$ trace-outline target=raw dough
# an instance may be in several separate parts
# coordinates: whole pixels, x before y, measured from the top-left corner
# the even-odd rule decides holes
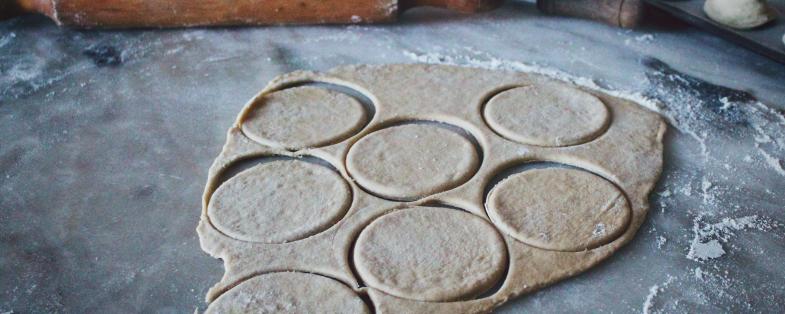
[[[301,239],[325,229],[341,218],[346,212],[351,201],[351,193],[348,186],[339,174],[323,166],[312,164],[306,161],[284,160],[260,164],[233,177],[221,185],[212,196],[208,209],[208,214],[213,224],[224,233],[239,240],[269,243],[281,243]]]
[[[512,175],[499,183],[490,192],[486,207],[491,220],[505,232],[525,243],[545,249],[565,251],[577,251],[591,249],[615,239],[626,227],[629,220],[630,212],[628,202],[624,196],[614,185],[595,175],[584,171],[569,169],[546,169],[529,170]]]
[[[243,285],[260,274],[288,271],[316,274],[339,281],[365,300],[375,313],[486,313],[503,303],[578,274],[602,262],[634,238],[648,212],[648,199],[662,168],[664,121],[656,114],[630,101],[601,92],[577,87],[535,74],[418,64],[414,65],[344,66],[322,73],[299,71],[277,77],[244,108],[237,121],[247,121],[247,113],[272,94],[284,93],[302,81],[342,85],[368,97],[375,109],[373,117],[353,135],[342,135],[331,144],[298,151],[252,139],[242,123],[231,126],[222,151],[209,170],[198,231],[202,249],[224,262],[225,275],[208,291],[207,300],[216,308],[244,301],[236,296],[264,295],[265,304],[280,304],[320,302],[319,289],[286,294],[265,295],[269,287]],[[258,156],[285,156],[293,158],[306,154],[335,166],[338,171],[295,159],[254,168],[224,182],[220,181],[235,162]],[[491,187],[496,177],[513,171],[521,165],[542,161],[561,163],[574,168],[553,167],[542,170],[524,170]],[[298,132],[277,138],[280,144],[322,136],[307,125],[289,126]],[[500,137],[501,125],[522,138]],[[260,116],[258,126],[282,124]],[[299,96],[293,98],[280,106],[300,103]],[[309,312],[331,312],[327,305]],[[362,312],[343,308],[332,312]],[[308,285],[306,280],[295,279],[296,284]],[[312,123],[309,117],[297,123]]]
[[[769,6],[765,0],[707,0],[704,5],[704,10],[708,17],[721,24],[738,29],[748,29],[757,27],[766,23],[776,18],[776,11]]]
[[[257,101],[242,121],[242,130],[250,138],[265,145],[284,147],[291,150],[328,145],[343,140],[359,130],[366,123],[366,112],[362,104],[350,96],[331,90],[309,86],[301,86],[273,92]]]
[[[319,275],[293,272],[279,272],[256,276],[243,282],[224,294],[209,306],[205,314],[256,313],[370,313],[366,305],[356,293],[346,286],[334,280]]]
[[[430,124],[405,124],[376,131],[364,137],[350,149],[347,159],[347,169],[359,185],[378,195],[395,200],[412,200],[452,188],[466,181],[475,171],[479,162],[477,153],[471,141],[451,130]]]
[[[579,144],[594,138],[603,132],[609,120],[609,113],[604,104],[594,96],[563,84],[545,84],[531,85],[514,88],[501,92],[490,99],[484,110],[485,118],[490,127],[502,136],[519,143],[543,146],[563,146]]]
[[[504,242],[493,226],[484,220],[471,214],[456,209],[426,207],[417,207],[401,210],[382,216],[363,230],[356,243],[354,254],[355,267],[360,276],[368,285],[399,297],[425,301],[451,301],[474,296],[493,286],[501,277],[505,269],[507,256]]]

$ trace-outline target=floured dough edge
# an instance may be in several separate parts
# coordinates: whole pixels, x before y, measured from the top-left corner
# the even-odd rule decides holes
[[[483,169],[467,183],[452,190],[437,194],[406,206],[437,202],[457,206],[487,219],[482,206],[482,193],[474,191],[466,193],[479,185],[481,189],[488,181],[478,177],[491,177],[503,167],[530,161],[552,161],[576,166],[599,174],[620,186],[627,196],[633,211],[629,227],[620,237],[608,244],[589,251],[574,253],[545,251],[527,246],[507,236],[504,237],[510,254],[510,268],[501,288],[492,295],[478,300],[455,302],[420,302],[392,297],[372,288],[354,288],[361,294],[368,293],[378,313],[397,312],[475,313],[488,311],[513,297],[531,292],[584,271],[608,257],[616,250],[630,241],[644,220],[648,207],[647,199],[662,170],[662,142],[666,127],[665,122],[656,114],[630,101],[613,97],[603,93],[581,88],[600,98],[612,112],[612,121],[608,131],[593,141],[573,147],[558,149],[543,149],[519,144],[524,153],[511,160],[490,160],[483,163]],[[294,152],[279,151],[248,140],[237,127],[244,114],[238,116],[238,122],[229,130],[223,150],[210,168],[203,198],[203,209],[198,231],[202,248],[212,256],[223,259],[226,271],[222,280],[208,292],[207,301],[214,299],[248,274],[295,270],[318,273],[344,282],[353,287],[359,287],[346,257],[358,232],[374,217],[403,204],[384,201],[365,194],[350,182],[356,197],[346,217],[327,230],[308,238],[284,245],[251,245],[227,239],[210,225],[204,210],[221,172],[236,161],[266,155],[298,156],[309,155],[324,159],[336,167],[347,178],[342,162],[347,146],[376,128],[379,123],[398,119],[402,121],[413,119],[441,121],[456,125],[472,132],[484,148],[499,142],[489,137],[481,121],[469,121],[443,113],[428,112],[381,118],[377,114],[363,130],[343,142],[324,148]],[[470,104],[482,103],[482,99],[507,86],[522,86],[550,79],[534,74],[495,71],[436,65],[404,65],[379,66],[344,66],[322,73],[300,71],[282,75],[272,81],[259,95],[304,82],[324,82],[346,86],[362,93],[372,100],[375,106],[388,106],[389,97],[379,90],[378,82],[374,86],[373,78],[418,75],[435,72],[443,77],[466,74],[476,77],[483,75],[493,80],[494,86],[483,86],[484,93],[470,97]],[[612,165],[593,163],[580,151],[584,148],[595,146],[613,131],[618,119],[624,120],[637,115],[642,116],[650,130],[642,132],[653,154],[646,154],[650,169],[636,181],[616,175]],[[306,249],[309,254],[300,254]]]

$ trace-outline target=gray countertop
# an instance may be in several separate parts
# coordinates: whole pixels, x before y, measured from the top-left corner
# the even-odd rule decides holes
[[[512,2],[493,12],[466,16],[428,8],[407,12],[398,24],[371,26],[313,26],[127,31],[83,31],[60,29],[39,16],[0,22],[0,290],[0,313],[81,312],[137,312],[188,313],[205,308],[204,293],[222,276],[222,264],[201,251],[195,231],[207,169],[220,150],[227,130],[242,106],[274,76],[297,69],[324,70],[343,64],[433,62],[516,70],[533,70],[645,99],[672,124],[666,137],[666,164],[660,183],[652,195],[650,215],[633,241],[595,269],[504,305],[499,312],[785,312],[785,66],[684,25],[646,26],[637,30],[623,30],[578,20],[541,16],[529,2]]]

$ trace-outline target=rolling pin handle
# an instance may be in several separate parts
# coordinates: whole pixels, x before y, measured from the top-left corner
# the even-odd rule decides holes
[[[632,28],[637,26],[640,22],[643,16],[643,5],[642,0],[537,0],[537,7],[543,12],[547,14],[575,17],[598,21],[614,26],[626,28]]]
[[[0,20],[9,19],[18,16],[34,13],[38,13],[46,15],[53,19],[54,19],[53,9],[54,10],[52,1],[46,0],[0,0]]]

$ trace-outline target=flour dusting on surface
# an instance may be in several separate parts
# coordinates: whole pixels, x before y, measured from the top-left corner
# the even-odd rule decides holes
[[[660,292],[664,289],[668,287],[673,281],[674,277],[669,275],[666,281],[660,285],[661,284],[655,284],[649,288],[649,292],[644,301],[642,308],[642,313],[647,314],[654,313],[655,299]]]
[[[703,216],[697,216],[693,222],[693,238],[686,258],[696,261],[702,262],[721,257],[727,253],[723,247],[722,243],[726,243],[734,236],[736,231],[752,229],[760,231],[768,231],[778,227],[778,224],[769,220],[754,215],[736,218],[724,218],[719,222],[711,224],[703,222]]]

